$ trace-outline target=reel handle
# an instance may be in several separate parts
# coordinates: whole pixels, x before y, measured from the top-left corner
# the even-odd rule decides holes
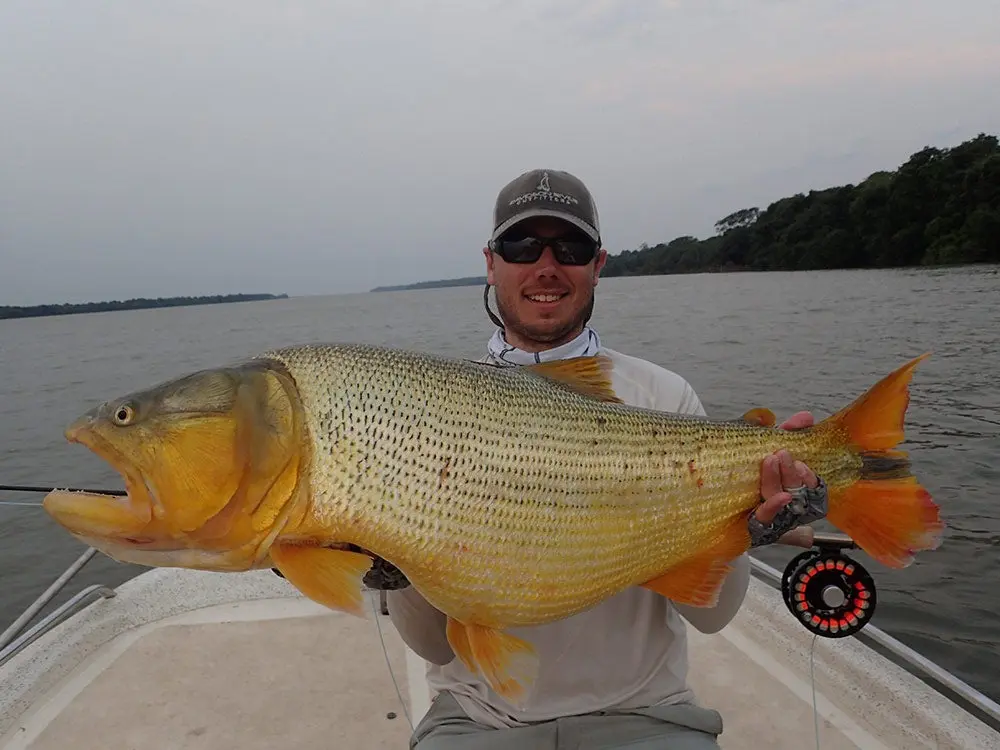
[[[800,547],[805,549],[818,548],[827,550],[856,549],[857,545],[849,536],[841,534],[831,534],[817,533],[810,525],[803,525],[791,530],[779,537],[776,543],[788,546]]]

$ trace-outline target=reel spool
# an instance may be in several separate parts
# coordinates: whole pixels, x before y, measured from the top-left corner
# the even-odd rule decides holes
[[[876,608],[877,596],[874,580],[864,567],[841,550],[857,546],[848,538],[839,536],[823,536],[816,534],[813,547],[796,556],[786,566],[781,579],[781,590],[783,599],[790,612],[806,629],[817,635],[829,638],[842,638],[856,634],[868,624]]]

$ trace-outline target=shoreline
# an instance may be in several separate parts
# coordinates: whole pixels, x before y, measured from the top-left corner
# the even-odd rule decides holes
[[[126,310],[149,309],[216,304],[226,304],[242,302],[287,299],[288,294],[229,294],[229,295],[183,296],[151,298],[136,298],[120,301],[119,300],[83,303],[57,303],[27,306],[0,306],[0,319],[18,319],[69,315]]]

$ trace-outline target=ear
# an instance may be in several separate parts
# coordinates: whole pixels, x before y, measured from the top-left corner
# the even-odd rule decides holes
[[[600,273],[607,261],[607,253],[605,249],[601,248],[598,253],[594,263],[594,273],[593,280],[594,286],[597,286]]]
[[[495,261],[492,253],[488,247],[484,247],[483,252],[486,260],[487,276],[487,283],[490,285],[495,285]]]

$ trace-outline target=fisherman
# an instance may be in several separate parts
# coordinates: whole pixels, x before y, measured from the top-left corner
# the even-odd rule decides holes
[[[696,750],[719,747],[716,739],[723,727],[720,712],[698,705],[687,683],[688,661],[685,621],[703,633],[717,633],[733,619],[743,601],[749,582],[749,559],[746,554],[735,560],[715,606],[703,608],[677,604],[652,591],[636,586],[570,618],[516,632],[535,647],[540,660],[538,682],[528,704],[520,710],[496,695],[479,675],[471,673],[454,654],[445,635],[446,616],[438,611],[383,560],[365,581],[386,590],[390,617],[405,643],[427,662],[427,679],[436,696],[411,736],[410,750],[529,750],[564,747]],[[698,395],[683,377],[653,363],[608,349],[589,323],[595,304],[595,288],[608,255],[602,246],[597,207],[590,192],[580,179],[564,171],[537,169],[523,173],[500,190],[495,205],[492,235],[484,251],[487,273],[484,304],[496,327],[481,361],[514,366],[600,353],[613,360],[612,387],[627,404],[686,414],[706,415]],[[783,532],[826,515],[826,486],[805,466],[783,451],[762,462],[760,504],[749,522],[752,545],[773,543]],[[799,412],[780,426],[796,430],[814,423],[809,412]],[[489,288],[494,288],[498,317],[489,307]]]

